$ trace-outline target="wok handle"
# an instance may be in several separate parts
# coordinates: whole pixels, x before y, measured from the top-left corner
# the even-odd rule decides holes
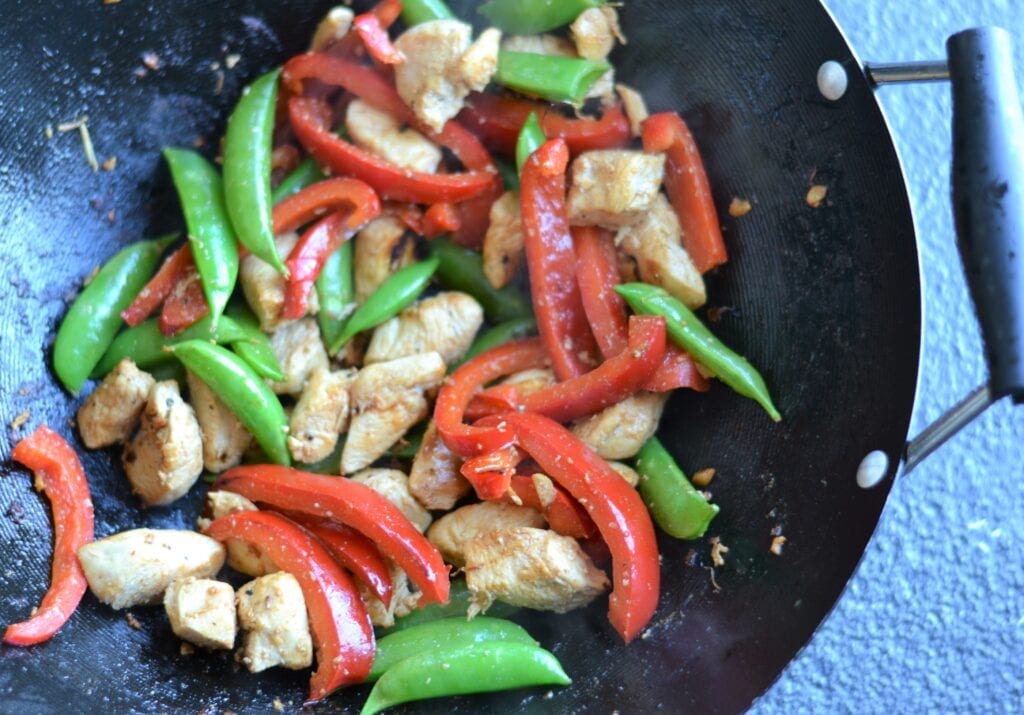
[[[994,400],[1010,394],[1016,404],[1024,401],[1024,206],[1024,118],[1014,76],[1012,39],[1002,28],[976,28],[957,33],[946,42],[953,103],[952,134],[953,139],[952,200],[959,250],[983,335],[990,374],[989,389]]]

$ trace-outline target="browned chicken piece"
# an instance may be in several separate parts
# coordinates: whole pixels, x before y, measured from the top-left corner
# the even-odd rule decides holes
[[[490,222],[482,244],[482,260],[484,274],[493,286],[500,289],[509,283],[518,271],[524,258],[524,240],[519,199],[515,192],[507,191],[492,204],[489,217]]]
[[[285,321],[280,317],[284,302],[285,279],[277,270],[254,255],[250,254],[241,260],[239,271],[239,281],[248,304],[259,319],[263,332],[273,333]],[[276,237],[275,241],[279,255],[285,260],[298,239],[297,233],[288,233]],[[318,310],[318,303],[315,290],[309,296],[308,313],[315,314]]]
[[[151,375],[140,370],[131,359],[126,357],[120,361],[95,389],[78,411],[77,422],[82,439],[89,449],[97,449],[128,440],[137,425],[148,395],[155,381]]]
[[[647,213],[638,222],[619,230],[616,236],[616,243],[620,249],[635,260],[641,280],[662,287],[693,310],[706,303],[706,291],[703,278],[681,242],[681,229],[676,213],[666,197],[658,192]]]
[[[407,575],[403,570],[393,563],[389,561],[389,568],[392,584],[392,596],[390,606],[385,606],[370,590],[365,584],[357,581],[357,587],[368,612],[372,624],[377,627],[386,628],[393,626],[396,618],[400,618],[412,612],[417,606],[420,594],[411,590]]]
[[[515,373],[502,380],[502,384],[511,384],[516,386],[520,396],[525,396],[543,389],[556,383],[557,381],[553,371],[549,368],[534,368]]]
[[[633,457],[656,431],[667,397],[666,393],[640,392],[589,417],[576,421],[571,428],[572,432],[605,459],[624,459]]]
[[[417,302],[375,329],[364,357],[364,364],[378,363],[429,352],[438,352],[446,364],[451,364],[465,353],[471,344],[483,321],[483,311],[477,300],[464,293],[449,290]]]
[[[356,236],[353,259],[355,296],[357,303],[362,303],[373,294],[383,281],[398,269],[415,262],[413,234],[408,233],[405,224],[393,215],[385,214],[367,224]]]
[[[357,145],[386,160],[399,166],[426,173],[432,173],[436,171],[442,157],[441,150],[432,142],[414,129],[406,127],[396,118],[362,100],[356,99],[350,102],[346,111],[345,124],[347,131]]]
[[[550,34],[534,34],[532,35],[507,35],[501,41],[501,49],[508,51],[567,57],[577,57],[575,47],[571,41],[561,36]]]
[[[497,69],[497,60],[501,34],[494,27],[484,31],[475,42],[471,42],[472,27],[456,19],[440,19],[421,23],[407,30],[394,41],[395,47],[406,56],[406,61],[395,66],[395,80],[398,93],[413,110],[419,118],[436,131],[441,131],[445,123],[459,112],[463,105],[463,101],[470,91],[484,89]]]
[[[625,40],[619,27],[617,12],[613,7],[605,5],[600,7],[584,10],[571,24],[569,28],[576,52],[580,57],[595,61],[605,60],[614,48],[617,40],[625,45]]]
[[[238,464],[252,440],[252,436],[235,415],[206,384],[192,373],[187,371],[187,379],[190,399],[202,432],[204,466],[208,472],[218,473]]]
[[[632,134],[638,138],[641,134],[643,121],[647,119],[649,114],[644,98],[638,91],[627,85],[618,82],[614,88],[622,102],[623,109],[630,124]]]
[[[252,672],[259,672],[278,665],[291,669],[304,669],[312,664],[313,649],[304,597],[298,581],[289,573],[280,571],[256,579],[242,586],[237,592],[238,625],[245,633],[239,659]]]
[[[485,612],[494,600],[526,608],[564,613],[587,604],[606,590],[609,584],[606,575],[596,567],[574,539],[549,530],[527,527],[515,527],[479,534],[465,546],[465,573],[473,604],[480,612]]]
[[[179,638],[204,648],[213,649],[229,649],[233,647],[237,628],[234,590],[230,584],[210,579],[198,579],[193,576],[173,581],[164,594],[164,606],[173,631]]]
[[[663,180],[665,159],[664,154],[648,154],[640,150],[608,149],[584,152],[574,159],[571,166],[572,185],[568,194],[568,211],[570,222],[575,225],[597,225],[614,230],[640,221],[651,208]]]
[[[393,469],[381,469],[369,468],[352,475],[351,480],[366,485],[383,496],[398,508],[422,534],[432,522],[431,514],[419,504],[409,491],[408,478],[403,472]]]
[[[409,476],[409,491],[426,508],[432,510],[450,510],[456,502],[468,493],[471,487],[469,483],[460,473],[461,459],[447,447],[438,434],[435,423],[431,420],[425,432],[419,449],[413,461]]]
[[[439,518],[427,532],[427,537],[437,548],[447,562],[461,567],[466,564],[466,556],[468,545],[477,536],[494,531],[510,529],[517,527],[530,527],[540,529],[546,527],[546,521],[543,515],[533,508],[500,502],[481,502],[461,507]]]
[[[439,353],[426,353],[370,365],[359,372],[351,388],[352,416],[348,434],[342,454],[341,465],[342,473],[353,473],[369,465],[387,451],[410,427],[427,416],[428,406],[424,392],[439,385],[445,374],[445,364]]]
[[[290,417],[289,448],[293,458],[301,463],[312,463],[326,458],[335,450],[340,434],[347,429],[349,417],[349,390],[355,378],[356,370],[331,371],[318,365],[313,370]]]
[[[311,318],[302,319],[284,324],[270,337],[270,344],[285,376],[284,381],[268,382],[275,394],[299,395],[303,390],[310,376],[316,368],[328,369],[328,357],[322,341],[317,322]]]
[[[609,466],[623,477],[623,478],[630,486],[635,487],[639,484],[640,478],[639,474],[630,466],[622,462],[616,461],[608,461]]]
[[[354,12],[348,7],[340,5],[332,8],[318,24],[309,47],[309,52],[322,52],[332,44],[342,39],[348,33],[354,18]]]
[[[203,470],[203,446],[200,428],[194,410],[182,399],[176,380],[156,382],[150,390],[142,415],[138,432],[126,446],[122,458],[122,464],[134,492],[139,495],[146,506],[165,505],[183,496],[197,480]]]
[[[84,545],[78,549],[78,557],[91,591],[96,598],[118,610],[138,605],[159,603],[169,585],[176,580],[189,577],[206,578],[216,575],[223,565],[225,557],[224,547],[213,539],[193,531],[176,530],[135,529],[116,534]]]
[[[278,570],[271,559],[263,554],[262,550],[246,541],[232,538],[224,542],[227,564],[235,570],[249,576],[258,577]],[[201,517],[197,518],[197,528],[201,531],[205,530],[213,520],[235,513],[247,511],[258,511],[257,506],[245,497],[228,491],[217,490],[208,492],[206,500],[210,518]]]

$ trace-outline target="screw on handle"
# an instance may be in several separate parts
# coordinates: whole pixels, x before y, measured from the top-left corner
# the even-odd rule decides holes
[[[952,198],[959,248],[985,342],[990,373],[990,388],[993,399],[1011,395],[1016,403],[1024,402],[1024,207],[1024,118],[1014,76],[1012,42],[1008,33],[1000,28],[980,28],[963,31],[949,38],[947,49],[953,100],[953,143]]]

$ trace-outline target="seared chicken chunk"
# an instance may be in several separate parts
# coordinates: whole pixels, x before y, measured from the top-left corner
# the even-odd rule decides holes
[[[613,49],[617,40],[625,45],[625,39],[622,35],[619,27],[617,12],[613,7],[605,5],[600,7],[585,10],[571,23],[569,30],[577,52],[580,57],[591,60],[597,61],[606,59]]]
[[[642,131],[642,122],[648,118],[649,114],[644,98],[638,91],[627,85],[619,83],[615,85],[615,90],[622,102],[623,109],[630,124],[631,132],[634,136],[639,137]]]
[[[414,240],[407,230],[405,224],[393,215],[385,214],[367,224],[356,236],[353,259],[355,296],[358,303],[362,303],[373,294],[383,281],[397,270],[414,262]]]
[[[595,414],[577,421],[571,429],[576,436],[591,447],[604,459],[626,459],[634,456],[648,439],[655,434],[667,397],[666,393],[640,392]]]
[[[140,370],[131,359],[126,357],[119,362],[97,387],[77,412],[77,422],[83,441],[89,449],[97,449],[128,440],[135,429],[149,393],[155,381],[151,375]]]
[[[636,487],[640,480],[639,474],[630,466],[622,462],[614,461],[609,461],[608,463],[610,467],[622,476],[625,481],[632,487]]]
[[[252,440],[252,436],[235,415],[206,384],[192,373],[188,371],[187,378],[190,399],[202,432],[203,448],[203,461],[207,471],[218,473],[238,464]]]
[[[341,464],[342,473],[353,473],[367,466],[386,452],[408,429],[427,415],[428,407],[424,392],[439,385],[445,374],[445,363],[439,354],[431,352],[367,366],[358,373],[350,392],[353,408],[349,432],[343,449]]]
[[[351,480],[366,485],[383,496],[398,508],[421,533],[425,531],[432,521],[431,515],[416,500],[409,491],[408,478],[403,472],[393,469],[379,469],[369,468],[352,475]]]
[[[341,433],[347,429],[349,414],[349,389],[355,377],[355,370],[331,371],[318,365],[313,371],[291,415],[288,443],[291,454],[297,462],[311,463],[324,459],[334,451]]]
[[[179,638],[204,648],[215,649],[229,649],[233,647],[236,631],[236,619],[234,590],[230,584],[214,580],[189,577],[174,581],[167,589],[164,596],[164,605],[173,631]]]
[[[224,542],[227,565],[243,574],[255,577],[274,572],[278,570],[271,559],[265,556],[260,548],[241,539],[231,538]],[[197,527],[201,530],[205,530],[213,520],[238,512],[257,511],[257,506],[245,497],[228,491],[216,490],[207,493],[207,505],[211,518],[201,517],[197,519]]]
[[[638,222],[652,206],[663,180],[665,159],[664,154],[648,154],[640,150],[609,149],[584,152],[574,159],[571,166],[572,186],[568,195],[568,210],[570,222],[575,225],[594,225],[615,229]]]
[[[78,558],[92,592],[97,599],[117,609],[158,602],[173,581],[190,577],[207,578],[215,575],[224,564],[225,552],[223,546],[213,539],[192,531],[176,530],[135,529],[116,534],[82,546],[78,551]]]
[[[458,500],[467,494],[471,487],[469,483],[460,473],[461,459],[447,447],[438,434],[435,423],[431,420],[425,432],[421,443],[411,467],[408,485],[410,493],[426,508],[432,510],[450,510]]]
[[[356,144],[376,155],[394,164],[420,172],[431,173],[436,171],[442,157],[441,150],[432,142],[414,129],[403,127],[402,123],[391,115],[362,100],[356,99],[350,102],[346,111],[345,122],[346,129]]]
[[[259,319],[262,330],[266,332],[274,332],[282,323],[281,313],[284,303],[285,277],[269,264],[250,253],[241,261],[239,271],[239,281],[247,302]],[[276,237],[275,241],[279,255],[285,260],[299,238],[296,233],[287,233]],[[308,312],[314,315],[318,310],[318,303],[315,291],[309,295]]]
[[[377,627],[387,628],[394,625],[395,619],[406,615],[416,608],[421,594],[411,591],[408,576],[403,570],[393,563],[389,562],[389,570],[392,583],[392,598],[388,607],[374,595],[367,586],[361,582],[357,582],[357,586],[370,618],[372,624]]]
[[[567,57],[577,57],[575,47],[571,41],[561,36],[550,34],[534,34],[532,35],[509,35],[504,37],[501,42],[501,49],[512,52],[519,52]]]
[[[464,293],[451,291],[443,292],[416,303],[376,328],[364,357],[364,364],[378,363],[429,352],[438,352],[446,364],[451,364],[465,353],[471,344],[483,321],[483,310],[474,298]]]
[[[507,191],[492,204],[489,217],[490,221],[483,241],[482,250],[483,271],[489,282],[496,288],[501,288],[508,284],[518,271],[524,257],[524,239],[519,198],[515,192]]]
[[[328,359],[317,323],[313,318],[305,318],[284,324],[271,336],[270,344],[285,376],[285,380],[269,383],[275,394],[297,395],[301,393],[314,370],[318,368],[327,369]]]
[[[520,396],[523,397],[555,384],[557,380],[552,369],[548,368],[533,368],[514,373],[501,381],[504,384],[515,385]]]
[[[176,380],[156,382],[149,392],[138,432],[125,448],[122,458],[124,469],[133,489],[147,506],[165,505],[183,496],[197,480],[203,469],[203,446],[200,428],[193,410],[182,398]]]
[[[238,626],[245,631],[240,659],[252,673],[259,672],[278,665],[291,669],[304,669],[312,664],[313,650],[304,597],[299,583],[291,574],[279,571],[256,579],[242,586],[237,592]]]
[[[516,527],[479,534],[465,546],[467,586],[472,594],[473,603],[483,613],[495,599],[521,607],[563,613],[585,605],[602,593],[608,586],[607,576],[596,568],[574,539],[549,530],[527,527]]]
[[[340,5],[332,8],[318,24],[309,47],[309,52],[322,52],[335,42],[340,40],[349,32],[355,13],[348,7]]]
[[[519,527],[545,528],[546,524],[544,516],[533,508],[500,502],[482,502],[461,507],[439,518],[427,532],[427,537],[437,548],[446,561],[457,566],[465,566],[467,545],[480,534]]]
[[[681,229],[676,213],[666,197],[658,192],[647,212],[640,221],[632,225],[621,228],[616,235],[616,243],[624,252],[635,260],[640,277],[645,282],[660,286],[692,309],[702,306],[706,301],[706,291],[703,278],[681,242]]]

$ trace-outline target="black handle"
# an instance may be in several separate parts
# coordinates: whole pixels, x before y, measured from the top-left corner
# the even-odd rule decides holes
[[[1024,118],[1014,76],[1011,36],[1001,28],[968,29],[949,38],[947,47],[953,102],[953,143],[952,198],[959,248],[984,338],[990,373],[990,388],[993,398],[1011,395],[1016,403],[1024,402],[1024,208]]]

